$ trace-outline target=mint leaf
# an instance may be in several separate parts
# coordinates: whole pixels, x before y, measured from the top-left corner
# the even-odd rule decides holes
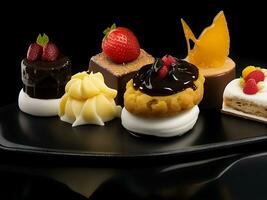
[[[36,41],[37,44],[43,47],[44,46],[49,42],[49,37],[44,33],[43,35],[39,34]]]

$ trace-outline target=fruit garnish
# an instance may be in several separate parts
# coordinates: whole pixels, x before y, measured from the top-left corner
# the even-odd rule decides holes
[[[255,70],[256,70],[256,67],[254,66],[248,66],[244,69],[243,69],[242,73],[242,77],[244,78],[250,73]]]
[[[263,89],[264,89],[265,84],[263,83],[265,82],[261,81],[257,83],[257,86],[259,91]]]
[[[47,61],[55,61],[57,58],[59,54],[59,51],[55,44],[51,42],[48,42],[43,48],[42,60]]]
[[[163,61],[165,65],[170,66],[171,64],[176,62],[176,59],[170,55],[166,55],[162,58],[162,62]]]
[[[247,66],[242,72],[242,76],[240,79],[240,86],[243,87],[243,92],[246,94],[255,94],[259,91],[263,89],[265,86],[264,82],[265,76],[266,78],[264,71],[266,69],[263,69],[259,67],[251,66]]]
[[[254,79],[256,82],[257,83],[261,81],[264,81],[265,77],[263,72],[260,70],[255,70],[251,72],[245,77],[244,76],[245,81],[249,80],[250,79]]]
[[[126,28],[122,27],[118,27],[114,24],[109,28],[108,28],[103,32],[105,36],[102,41],[102,49],[105,54],[114,62],[120,64],[130,62],[136,59],[137,59],[140,54],[140,46],[138,41],[136,37],[133,32]]]
[[[203,30],[201,34],[197,40],[190,28],[183,19],[181,19],[184,32],[186,38],[188,53],[188,61],[193,64],[200,68],[215,67],[219,67],[223,65],[226,59],[229,54],[230,43],[229,30],[228,32],[227,22],[224,15],[223,10],[216,15],[213,22],[210,26]],[[194,42],[194,46],[191,50],[190,45],[190,40]]]
[[[168,73],[169,71],[169,67],[166,65],[164,65],[159,69],[158,74],[158,75],[160,79],[164,79]]]
[[[244,93],[250,95],[256,94],[257,93],[259,89],[258,89],[256,81],[253,79],[248,79],[245,83],[243,90]]]
[[[245,82],[244,78],[240,77],[239,82],[240,85],[243,89]]]
[[[34,61],[40,58],[42,54],[43,49],[40,45],[36,43],[32,43],[29,47],[27,53],[27,59],[30,61]]]
[[[266,78],[267,76],[267,69],[262,69],[261,70],[264,74]]]
[[[59,54],[59,51],[55,44],[54,44],[51,42],[49,42],[49,37],[45,34],[41,35],[40,33],[37,38],[36,43],[33,43],[29,46],[27,54],[27,59],[30,61],[34,61],[40,58],[44,61],[55,61],[57,58]]]

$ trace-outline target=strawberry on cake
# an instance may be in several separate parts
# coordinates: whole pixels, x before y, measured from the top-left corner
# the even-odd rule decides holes
[[[236,79],[230,82],[225,89],[224,94],[224,99],[222,111],[225,113],[234,115],[250,119],[267,123],[267,70],[265,69],[253,66],[247,66],[242,72],[242,76],[240,79]]]
[[[125,91],[126,84],[142,66],[154,63],[154,58],[142,49],[140,47],[138,40],[132,31],[127,28],[123,27],[118,27],[114,24],[109,28],[107,28],[104,32],[105,35],[102,41],[102,52],[94,56],[90,60],[89,67],[89,71],[94,73],[101,72],[105,78],[105,82],[107,86],[117,90],[118,94],[115,100],[119,105],[123,105],[123,95]]]

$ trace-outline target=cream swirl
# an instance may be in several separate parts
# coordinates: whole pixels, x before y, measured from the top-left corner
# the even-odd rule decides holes
[[[89,124],[104,125],[104,122],[109,121],[116,117],[120,117],[121,111],[121,107],[116,105],[114,99],[117,95],[117,91],[113,89],[109,88],[105,85],[103,75],[100,73],[93,73],[89,74],[85,72],[74,74],[71,79],[67,84],[65,88],[65,93],[60,101],[59,110],[59,115],[62,121],[65,121],[72,124],[72,126],[76,126],[85,124]]]

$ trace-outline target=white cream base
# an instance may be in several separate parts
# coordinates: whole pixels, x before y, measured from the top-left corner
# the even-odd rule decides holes
[[[188,131],[193,128],[198,118],[199,110],[198,106],[197,105],[192,108],[192,109],[182,112],[179,114],[173,117],[163,118],[145,118],[134,115],[129,112],[124,108],[123,108],[121,117],[122,121],[122,125],[128,130],[136,133],[154,136],[161,137],[167,137],[180,136]]]
[[[57,116],[59,107],[60,98],[58,99],[40,99],[32,98],[21,89],[18,99],[18,103],[20,110],[28,114],[36,116],[42,116],[46,117],[53,116]]]
[[[223,113],[230,114],[235,116],[242,117],[246,119],[249,119],[261,122],[263,122],[267,123],[267,118],[256,116],[251,114],[245,113],[241,111],[236,110],[227,106],[223,103],[222,110]]]

